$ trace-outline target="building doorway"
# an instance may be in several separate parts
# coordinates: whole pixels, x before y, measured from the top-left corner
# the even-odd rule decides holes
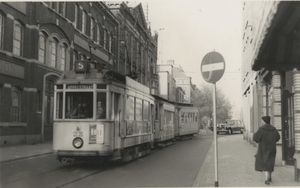
[[[294,95],[287,90],[284,90],[283,93],[283,125],[282,136],[283,149],[283,158],[286,162],[287,165],[294,165],[293,154],[294,156],[295,148],[295,139],[294,134],[295,136],[294,127]]]
[[[49,73],[44,76],[44,88],[43,103],[43,107],[42,126],[42,132],[43,142],[46,141],[52,141],[53,137],[53,117],[54,111],[53,113],[54,101],[54,84],[58,78],[59,75],[55,73]]]

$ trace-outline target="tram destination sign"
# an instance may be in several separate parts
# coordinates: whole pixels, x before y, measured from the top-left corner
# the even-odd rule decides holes
[[[203,79],[207,82],[211,83],[215,83],[221,79],[224,73],[225,69],[225,61],[223,57],[220,53],[214,51],[205,55],[202,61],[201,66],[201,71]]]
[[[82,85],[75,84],[77,85],[73,84],[71,85],[67,85],[67,89],[93,89],[93,85],[91,84],[80,84]]]

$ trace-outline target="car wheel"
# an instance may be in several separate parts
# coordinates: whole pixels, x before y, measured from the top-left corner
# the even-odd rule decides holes
[[[231,127],[228,131],[228,134],[232,134],[232,130]]]

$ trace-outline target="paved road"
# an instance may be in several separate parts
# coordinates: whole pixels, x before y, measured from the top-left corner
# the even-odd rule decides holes
[[[1,183],[2,187],[11,187],[15,188],[22,187],[28,187],[32,188],[37,187],[88,187],[191,187],[195,179],[205,157],[212,143],[213,139],[212,133],[204,133],[191,139],[179,141],[175,144],[162,149],[153,151],[151,154],[131,162],[123,164],[116,163],[102,164],[93,163],[91,164],[77,164],[72,166],[60,164],[56,159],[54,155],[49,155],[1,164]]]

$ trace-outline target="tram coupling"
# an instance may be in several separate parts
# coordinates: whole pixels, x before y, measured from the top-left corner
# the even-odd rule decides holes
[[[63,157],[60,161],[65,164],[74,164],[75,160],[75,158],[71,158]]]

